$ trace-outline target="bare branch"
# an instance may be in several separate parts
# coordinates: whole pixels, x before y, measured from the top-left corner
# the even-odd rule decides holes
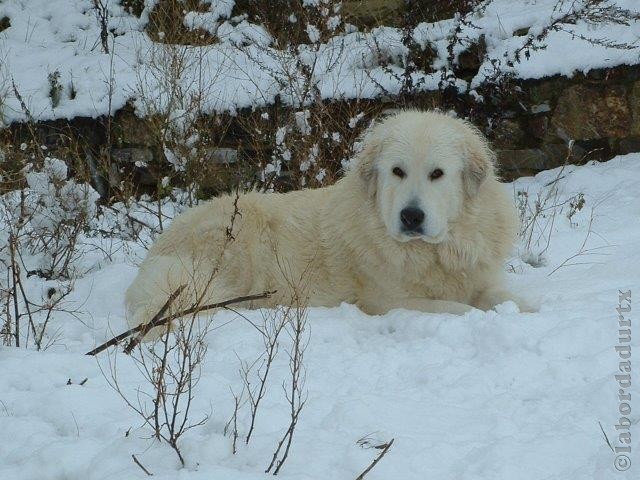
[[[376,465],[387,453],[393,444],[395,439],[392,438],[387,444],[381,446],[382,450],[380,453],[373,461],[361,474],[356,477],[356,480],[363,480],[364,478]]]
[[[139,466],[147,476],[153,476],[153,473],[152,473],[143,466],[139,461],[134,454],[131,454],[132,458],[135,464]]]
[[[200,313],[209,310],[220,308],[225,308],[230,305],[250,301],[267,298],[274,294],[274,290],[257,294],[237,297],[232,299],[213,304],[206,305],[199,307],[193,307],[176,313],[164,318],[160,318],[157,314],[149,323],[139,325],[120,334],[90,351],[85,354],[93,356],[112,346],[116,345],[121,341],[140,331],[144,328],[150,329],[159,326],[164,325],[180,317],[196,313]],[[140,342],[136,342],[129,351],[130,351]]]

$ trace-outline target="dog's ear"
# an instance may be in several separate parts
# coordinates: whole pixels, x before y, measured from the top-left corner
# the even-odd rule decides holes
[[[464,150],[466,158],[465,161],[465,167],[463,171],[463,180],[466,193],[470,196],[476,195],[481,185],[489,175],[493,175],[495,159],[496,158],[494,153],[479,132],[474,132],[474,137],[469,139],[465,144]]]
[[[375,198],[377,189],[377,170],[376,168],[377,158],[381,152],[382,147],[380,138],[375,131],[365,137],[364,142],[364,147],[356,159],[355,173],[362,182],[364,188],[371,199]]]

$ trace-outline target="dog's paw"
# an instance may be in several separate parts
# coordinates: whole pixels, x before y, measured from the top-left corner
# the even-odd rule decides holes
[[[535,313],[539,311],[539,308],[535,306],[532,302],[515,295],[511,295],[510,300],[515,303],[518,307],[520,313]]]
[[[517,299],[519,300],[514,300],[518,306],[521,313],[535,313],[539,311],[539,308],[535,306],[527,301],[522,299]]]
[[[478,300],[475,305],[482,310],[494,310],[500,313],[534,313],[538,311],[536,307],[527,301],[507,291],[501,290],[489,291],[483,293]]]
[[[500,314],[515,314],[523,312],[520,308],[519,304],[512,300],[508,300],[504,302],[496,305],[493,308],[494,311]]]

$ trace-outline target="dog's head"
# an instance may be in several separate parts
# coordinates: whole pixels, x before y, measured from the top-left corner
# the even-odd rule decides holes
[[[403,111],[387,118],[375,126],[365,138],[363,151],[357,160],[355,172],[363,184],[366,193],[374,202],[390,235],[399,241],[421,240],[430,243],[441,243],[447,236],[450,225],[461,213],[464,203],[476,195],[487,177],[492,176],[494,156],[480,132],[468,123],[437,112]]]

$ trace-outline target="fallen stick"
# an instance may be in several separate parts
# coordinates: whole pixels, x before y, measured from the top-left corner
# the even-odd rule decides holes
[[[135,345],[139,344],[151,328],[157,326],[165,313],[173,302],[185,288],[184,283],[172,293],[162,307],[148,323],[144,324],[135,338],[131,339],[124,351],[127,355],[132,351]]]
[[[111,346],[117,345],[122,340],[136,333],[144,330],[145,333],[151,328],[151,324],[159,321],[164,313],[166,312],[170,305],[186,286],[182,285],[172,293],[159,311],[148,323],[139,325],[115,337],[85,354],[93,356]]]
[[[242,296],[216,303],[202,306],[195,306],[185,310],[178,312],[167,317],[162,317],[172,303],[185,287],[184,284],[171,294],[167,301],[156,315],[147,324],[141,324],[122,333],[86,353],[86,355],[94,356],[112,346],[116,345],[125,339],[139,332],[144,332],[129,343],[125,349],[125,353],[130,353],[133,349],[142,339],[147,332],[152,328],[166,324],[182,316],[206,311],[218,308],[226,308],[227,306],[243,302],[262,299],[270,297],[275,291],[267,291],[257,294]]]

